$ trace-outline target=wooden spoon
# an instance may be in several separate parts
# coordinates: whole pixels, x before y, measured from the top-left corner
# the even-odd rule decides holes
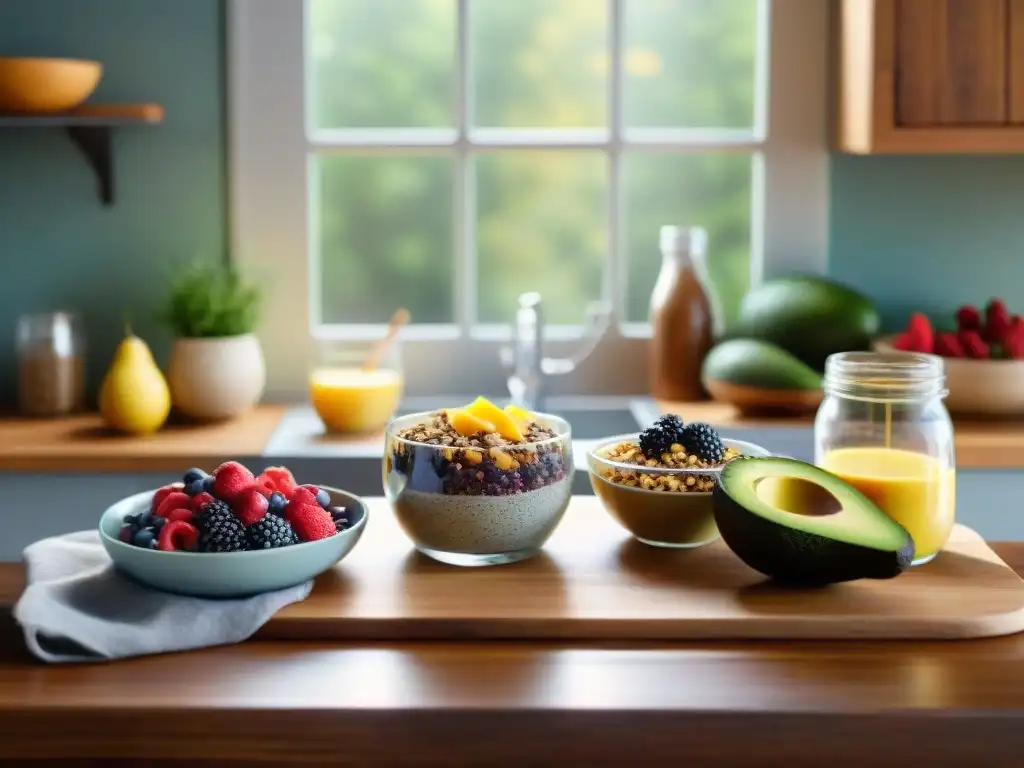
[[[379,363],[403,326],[408,323],[411,318],[409,311],[403,307],[395,312],[390,321],[388,330],[384,338],[377,343],[362,366],[363,372],[368,372],[377,368]]]

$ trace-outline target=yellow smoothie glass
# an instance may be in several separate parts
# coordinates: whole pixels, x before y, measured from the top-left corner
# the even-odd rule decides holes
[[[315,359],[309,373],[309,391],[312,404],[328,432],[340,434],[367,434],[382,431],[398,408],[403,388],[400,340],[394,339],[373,370],[364,370],[362,366],[369,357],[378,340],[317,340],[315,347]]]
[[[914,566],[930,562],[948,541],[955,518],[955,460],[952,422],[942,401],[947,393],[942,358],[924,354],[851,352],[831,355],[826,362],[825,395],[815,420],[815,462],[860,490],[909,532],[915,544]]]

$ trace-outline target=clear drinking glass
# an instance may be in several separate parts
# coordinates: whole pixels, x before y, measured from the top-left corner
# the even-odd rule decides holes
[[[354,434],[381,432],[399,406],[403,388],[401,341],[395,337],[371,370],[363,367],[378,346],[380,340],[320,339],[315,343],[314,361],[309,374],[310,397],[315,410],[329,433]]]
[[[909,532],[915,544],[914,566],[931,561],[944,546],[953,528],[955,513],[955,465],[953,425],[943,402],[947,392],[942,358],[932,355],[904,353],[846,352],[832,355],[826,360],[825,397],[817,413],[815,424],[816,463],[859,489]]]
[[[26,415],[51,417],[70,413],[83,409],[85,402],[84,371],[84,339],[79,319],[75,314],[65,312],[24,315],[18,319],[16,334],[16,344],[18,360],[18,396],[19,410]]]
[[[537,554],[561,520],[571,499],[574,468],[570,425],[564,420],[549,414],[533,413],[536,422],[553,430],[555,436],[542,440],[490,447],[485,444],[463,446],[411,439],[404,430],[432,422],[434,413],[418,413],[395,419],[386,430],[383,481],[385,493],[401,526],[420,552],[438,561],[459,566],[497,565],[523,560]]]

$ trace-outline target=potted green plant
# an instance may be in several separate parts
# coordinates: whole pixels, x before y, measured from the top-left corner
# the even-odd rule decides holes
[[[259,341],[254,332],[259,319],[263,291],[256,284],[246,281],[233,266],[196,262],[177,273],[171,280],[169,295],[161,316],[176,335],[168,371],[168,379],[174,407],[186,416],[202,420],[218,420],[234,418],[252,408],[262,397],[266,378],[265,361]]]

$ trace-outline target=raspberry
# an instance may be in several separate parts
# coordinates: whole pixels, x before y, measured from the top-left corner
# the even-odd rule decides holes
[[[181,491],[173,491],[165,496],[153,513],[160,517],[167,517],[172,510],[180,508],[189,508],[191,499],[188,495]]]
[[[167,496],[173,492],[183,492],[184,487],[182,483],[175,483],[163,487],[157,490],[154,495],[151,504],[151,512],[156,513],[156,511]]]
[[[955,333],[940,333],[936,335],[935,344],[935,353],[943,357],[966,357],[966,352],[961,342]]]
[[[956,314],[957,326],[957,331],[974,330],[980,330],[982,325],[980,312],[973,305],[964,305],[958,309]]]
[[[990,351],[989,347],[982,339],[980,335],[977,331],[963,331],[958,334],[958,338],[964,349],[967,357],[977,359],[987,359],[990,355]]]
[[[191,509],[195,512],[199,512],[206,505],[216,500],[212,495],[206,492],[202,492],[192,497],[190,505]]]
[[[934,348],[934,333],[930,322],[924,314],[916,312],[911,315],[906,332],[909,337],[911,349],[907,351],[913,351],[923,353],[932,353]]]
[[[1002,300],[992,299],[986,307],[986,316],[985,325],[981,335],[983,340],[990,343],[1000,343],[1004,337],[1011,324],[1010,316]]]
[[[295,479],[291,471],[284,467],[271,466],[265,469],[257,479],[257,481],[261,487],[269,489],[269,493],[276,492],[280,492],[286,499],[290,499],[297,486]]]
[[[164,525],[159,535],[158,548],[164,551],[171,551],[194,550],[199,537],[198,529],[189,522],[179,521],[170,521]]]
[[[182,508],[178,508],[170,511],[166,516],[167,522],[181,520],[179,521],[191,522],[194,516],[194,512],[190,509]]]
[[[233,510],[236,517],[246,526],[252,525],[264,518],[269,506],[267,498],[255,487],[235,498],[233,505]]]
[[[231,502],[244,491],[252,487],[255,478],[248,469],[237,462],[229,461],[219,466],[214,473],[213,495],[222,500]]]
[[[336,534],[336,525],[330,513],[318,504],[298,503],[291,501],[285,509],[285,517],[291,524],[301,541],[314,541]]]

